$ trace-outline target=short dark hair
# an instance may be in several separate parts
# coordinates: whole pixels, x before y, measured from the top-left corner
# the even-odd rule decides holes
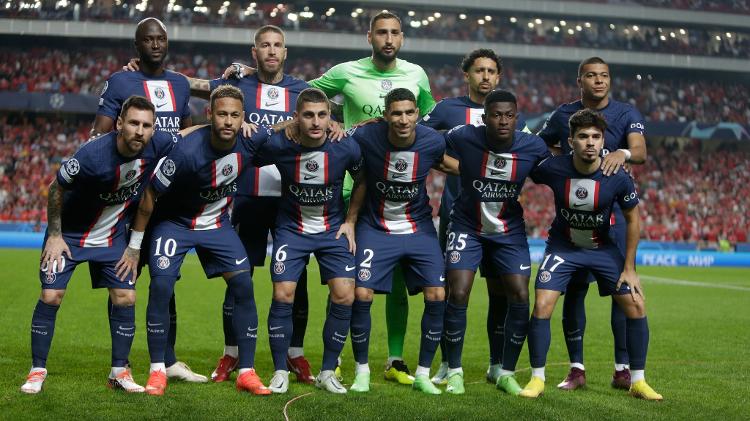
[[[397,20],[400,26],[402,26],[402,23],[400,18],[395,14],[391,12],[387,11],[381,11],[372,17],[370,21],[370,30],[371,32],[373,28],[375,23],[379,20],[388,19],[393,19]]]
[[[316,88],[306,88],[298,94],[296,105],[296,109],[298,112],[301,108],[303,103],[324,103],[329,106],[328,98],[325,93],[321,90]]]
[[[463,59],[461,63],[461,68],[463,72],[467,73],[471,67],[478,58],[487,58],[492,60],[497,64],[498,73],[502,73],[502,61],[500,57],[491,49],[477,49],[472,51],[467,55]]]
[[[594,127],[600,130],[604,134],[608,125],[604,117],[599,113],[590,109],[581,109],[572,115],[569,120],[570,137],[574,138],[575,133],[580,130],[585,128]]]
[[[283,31],[280,27],[273,25],[265,25],[256,30],[254,37],[254,43],[257,44],[260,36],[268,32],[274,32],[280,34],[285,41],[285,35]]]
[[[138,110],[151,111],[155,117],[155,107],[151,101],[144,97],[136,95],[132,95],[125,100],[121,108],[119,115],[124,119],[129,109],[133,108]]]
[[[587,58],[580,62],[578,69],[578,77],[582,76],[583,67],[589,64],[603,64],[608,66],[608,63],[603,59],[599,57],[595,56]]]
[[[217,99],[226,98],[232,98],[238,100],[244,104],[244,95],[240,89],[231,85],[222,85],[211,92],[210,99],[210,105],[212,109]]]
[[[505,90],[494,90],[488,94],[484,102],[484,106],[485,112],[492,103],[501,102],[507,102],[512,103],[517,105],[517,100],[514,94],[509,91]]]
[[[397,88],[392,90],[386,95],[385,100],[385,110],[388,110],[390,106],[393,102],[404,101],[409,101],[413,102],[416,107],[416,98],[413,93],[409,90],[405,88]]]

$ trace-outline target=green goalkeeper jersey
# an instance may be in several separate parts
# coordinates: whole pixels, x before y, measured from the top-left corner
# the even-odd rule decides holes
[[[373,65],[371,56],[354,61],[339,64],[333,67],[320,77],[309,82],[311,86],[323,90],[330,99],[341,93],[344,97],[343,111],[345,128],[349,128],[356,123],[383,115],[385,95],[394,88],[406,88],[413,92],[416,98],[420,116],[429,113],[435,105],[431,92],[428,78],[421,66],[396,58],[396,65],[392,70],[381,72]]]

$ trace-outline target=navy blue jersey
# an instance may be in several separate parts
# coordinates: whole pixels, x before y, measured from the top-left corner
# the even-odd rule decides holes
[[[471,125],[480,126],[484,125],[482,118],[484,111],[484,105],[472,101],[468,96],[446,98],[438,102],[431,112],[423,117],[419,123],[438,130],[447,130],[460,125]],[[516,127],[519,130],[524,130],[526,123],[525,118],[519,112]]]
[[[165,69],[161,76],[150,76],[140,72],[121,71],[113,74],[105,84],[100,97],[97,115],[102,115],[117,120],[123,104],[130,96],[135,95],[143,96],[149,99],[155,107],[156,113],[155,129],[173,133],[180,130],[182,120],[191,116],[189,105],[190,91],[188,79],[182,74]]]
[[[237,191],[237,179],[242,172],[252,168],[252,162],[259,146],[270,136],[266,130],[261,130],[249,139],[239,134],[233,148],[226,151],[217,151],[210,145],[211,133],[211,126],[193,131],[176,145],[155,171],[151,182],[154,189],[160,196],[156,206],[155,221],[168,220],[192,230],[206,230],[218,228],[229,223],[228,218],[228,209]]]
[[[631,133],[645,134],[645,125],[643,117],[632,105],[610,99],[608,105],[602,109],[596,111],[603,115],[608,125],[606,130],[602,155],[607,154],[621,148],[628,148],[627,136]],[[549,145],[559,145],[564,155],[572,152],[568,143],[569,131],[569,119],[576,112],[584,108],[582,101],[577,101],[561,105],[549,116],[538,135]]]
[[[592,249],[607,245],[615,246],[609,234],[612,211],[615,203],[623,209],[630,209],[637,205],[639,201],[632,178],[623,171],[605,177],[600,169],[589,175],[583,175],[575,169],[572,155],[562,155],[547,159],[538,165],[530,175],[536,183],[545,184],[551,187],[555,199],[556,215],[549,232],[548,244],[555,246],[571,246]]]
[[[260,81],[256,74],[240,79],[224,79],[218,78],[210,81],[210,87],[212,91],[222,85],[227,84],[237,87],[243,92],[245,117],[246,121],[257,125],[270,126],[287,120],[292,119],[299,93],[310,86],[306,82],[285,74],[280,82],[276,84],[267,84]],[[238,195],[247,196],[281,196],[281,187],[279,171],[273,166],[265,166],[244,172],[238,182]]]
[[[276,229],[284,228],[307,234],[314,234],[338,229],[345,217],[342,193],[342,186],[346,170],[356,174],[362,157],[359,146],[355,141],[348,139],[341,142],[326,142],[318,148],[311,148],[292,142],[282,133],[276,133],[261,147],[254,162],[258,165],[275,164],[281,174],[282,196],[276,221]]]
[[[380,121],[350,131],[352,137],[359,143],[363,158],[361,171],[365,171],[367,195],[361,220],[370,227],[392,234],[407,234],[419,231],[435,232],[431,216],[432,211],[425,187],[426,178],[431,168],[442,161],[445,150],[445,141],[441,134],[430,128],[419,125],[415,126],[416,136],[412,145],[405,148],[397,148],[388,141],[388,123]]]
[[[63,238],[67,241],[80,247],[107,247],[112,246],[113,241],[126,233],[125,227],[137,206],[140,194],[143,190],[147,176],[151,174],[159,159],[167,155],[179,137],[179,133],[171,134],[156,132],[140,154],[134,157],[124,157],[118,153],[116,145],[117,132],[110,132],[87,142],[69,159],[60,167],[56,177],[58,184],[65,190],[61,217]]]
[[[454,128],[444,135],[449,149],[460,162],[461,180],[461,190],[453,206],[451,217],[453,231],[473,231],[483,236],[513,237],[526,235],[522,207],[518,201],[518,197],[528,174],[541,161],[550,156],[547,146],[542,139],[534,135],[515,130],[512,145],[505,150],[496,150],[489,145],[486,136],[486,128],[468,125]]]

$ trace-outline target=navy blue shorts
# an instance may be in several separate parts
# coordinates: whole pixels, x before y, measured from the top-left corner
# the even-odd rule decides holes
[[[205,230],[193,230],[169,221],[164,221],[154,225],[149,242],[149,272],[152,279],[157,276],[179,277],[179,270],[187,253],[190,249],[195,248],[207,278],[219,277],[222,273],[250,269],[250,263],[238,235],[231,226],[227,225],[215,229]]]
[[[349,252],[347,238],[343,236],[337,240],[335,230],[317,234],[304,234],[285,229],[279,229],[275,231],[272,257],[271,274],[272,282],[292,281],[296,282],[304,271],[309,259],[310,254],[314,253],[319,265],[321,284],[326,285],[328,280],[335,278],[355,278],[355,256]]]
[[[53,270],[52,274],[47,274],[47,262],[41,262],[39,277],[42,289],[54,289],[65,290],[78,264],[88,262],[92,288],[134,289],[135,285],[130,274],[123,282],[116,275],[115,266],[122,256],[126,246],[125,239],[120,239],[111,247],[79,247],[76,242],[65,239],[72,255],[72,259],[63,254],[62,266],[58,267],[57,261],[53,265]],[[45,236],[43,244],[46,244],[47,236]]]
[[[237,195],[233,203],[231,222],[238,233],[252,266],[264,266],[266,257],[269,233],[273,233],[278,211],[279,197],[241,196]]]
[[[378,293],[390,293],[392,286],[392,273],[395,265],[400,263],[404,271],[406,285],[410,294],[416,294],[426,287],[445,287],[443,256],[435,232],[421,232],[399,235],[386,233],[361,224],[357,228],[356,235],[357,251],[356,256],[357,270],[356,286],[371,289]]]
[[[495,277],[506,274],[514,274],[530,276],[531,272],[531,267],[529,249],[525,236],[517,236],[518,240],[511,243],[494,241],[491,237],[483,237],[473,232],[451,231],[447,236],[445,259],[446,271],[453,270],[467,270],[476,271],[481,265],[483,277]]]
[[[548,245],[543,259],[538,271],[535,283],[535,288],[564,292],[575,274],[588,270],[596,279],[600,296],[630,294],[630,289],[625,283],[616,291],[616,285],[624,268],[624,258],[618,248],[614,246],[609,246],[598,249],[587,249]]]

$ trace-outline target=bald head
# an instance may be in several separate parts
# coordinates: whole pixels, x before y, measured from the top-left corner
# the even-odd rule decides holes
[[[135,33],[135,47],[141,62],[149,72],[158,72],[161,68],[166,57],[168,49],[168,43],[166,27],[161,21],[155,18],[146,18],[138,23]]]
[[[138,40],[139,36],[144,36],[142,35],[149,30],[153,25],[162,31],[166,38],[167,30],[165,25],[158,19],[153,17],[149,17],[142,20],[137,24],[135,35],[135,40]]]

